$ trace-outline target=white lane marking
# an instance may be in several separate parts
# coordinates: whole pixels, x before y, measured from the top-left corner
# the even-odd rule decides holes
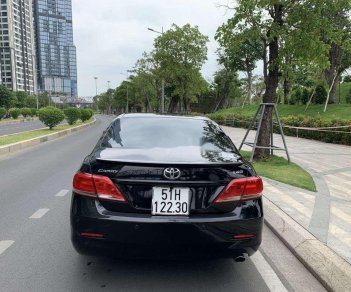
[[[28,218],[32,219],[39,219],[43,217],[50,209],[46,208],[41,208],[43,209],[40,209],[33,214],[33,215]]]
[[[261,275],[266,284],[270,291],[276,292],[283,292],[288,291],[280,280],[279,278],[272,268],[264,258],[260,251],[257,251],[254,255],[250,257],[250,258],[256,267],[258,271]]]
[[[9,240],[2,240],[4,241],[0,241],[0,255],[11,246],[14,242],[15,241]]]
[[[64,189],[60,191],[54,196],[58,197],[62,197],[66,196],[69,192],[69,190],[64,190]]]

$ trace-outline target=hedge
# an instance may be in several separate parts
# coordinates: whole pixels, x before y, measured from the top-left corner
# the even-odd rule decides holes
[[[333,131],[341,131],[347,133],[340,133],[319,131],[315,131],[311,129],[299,129],[284,127],[284,134],[288,136],[297,136],[301,138],[316,140],[329,143],[351,145],[351,124],[351,120],[345,120],[337,119],[329,121],[320,118],[310,117],[302,115],[294,116],[281,117],[282,126],[288,126],[310,128],[321,128],[345,126],[350,126],[349,128],[330,129]],[[246,116],[239,114],[224,114],[214,113],[207,116],[219,124],[229,126],[244,128],[248,128],[253,117]],[[278,125],[274,125],[274,132],[279,133]]]

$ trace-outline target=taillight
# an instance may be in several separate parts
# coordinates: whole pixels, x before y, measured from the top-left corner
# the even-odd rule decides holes
[[[263,189],[263,183],[261,177],[249,177],[247,178],[241,178],[232,180],[227,186],[217,197],[213,203],[222,203],[247,200],[255,199],[261,197]]]
[[[121,193],[111,180],[110,178],[104,176],[96,175],[85,173],[78,171],[75,175],[73,181],[73,186],[74,190],[77,194],[86,196],[100,198],[98,199],[109,201],[113,201],[126,202],[126,200],[122,193]]]
[[[75,192],[80,194],[83,195],[96,197],[96,192],[94,184],[92,175],[87,173],[83,173],[78,171],[75,175],[73,181],[73,187]]]

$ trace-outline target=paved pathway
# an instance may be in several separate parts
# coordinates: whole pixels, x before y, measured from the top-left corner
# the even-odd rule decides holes
[[[351,263],[351,147],[292,137],[286,137],[289,151],[292,161],[302,166],[311,173],[316,183],[318,192],[316,193],[303,190],[289,186],[270,180],[266,180],[265,190],[265,196],[272,201],[293,218],[312,233],[320,240],[329,246]],[[223,127],[226,133],[230,136],[238,147],[246,131],[247,130],[228,127]],[[281,137],[275,134],[275,145],[282,146]],[[255,132],[251,132],[248,140],[253,142]],[[276,152],[277,155],[285,156],[283,152]],[[251,148],[245,148],[247,151]]]

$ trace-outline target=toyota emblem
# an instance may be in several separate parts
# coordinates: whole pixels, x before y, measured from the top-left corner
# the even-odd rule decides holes
[[[181,175],[181,171],[177,168],[166,168],[163,173],[164,177],[171,180],[175,180],[179,178]]]

